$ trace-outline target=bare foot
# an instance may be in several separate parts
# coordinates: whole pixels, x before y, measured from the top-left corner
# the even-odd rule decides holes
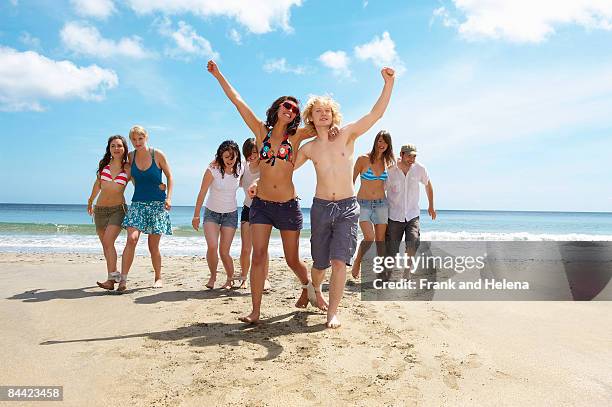
[[[265,279],[264,286],[264,292],[270,291],[271,289],[271,285],[268,279]]]
[[[352,269],[351,274],[354,279],[356,279],[359,277],[360,271],[360,264],[354,264]]]
[[[221,286],[221,289],[230,289],[232,288],[232,284],[233,280],[234,279],[230,278]]]
[[[259,313],[253,312],[252,313],[246,316],[240,317],[238,318],[239,320],[248,324],[258,324],[260,323],[259,318]]]
[[[114,290],[114,286],[115,282],[114,279],[112,280],[108,280],[104,282],[96,282],[97,285],[101,288],[108,290]]]
[[[162,278],[155,280],[153,287],[154,288],[163,288],[163,283],[161,279]]]
[[[214,284],[216,280],[216,277],[213,277],[211,276],[207,283],[205,285],[206,288],[210,289],[214,289]]]
[[[334,315],[330,318],[328,315],[328,319],[326,324],[327,328],[335,329],[340,327],[341,325],[340,321],[339,320],[336,315]]]
[[[296,309],[297,308],[306,308],[309,302],[308,296],[308,292],[307,288],[302,288],[302,292],[300,297],[295,304]]]
[[[321,291],[319,290],[315,290],[316,298],[316,307],[321,310],[323,311],[327,311],[328,307],[328,303],[322,295]]]
[[[237,288],[240,289],[246,289],[248,288],[247,281],[246,279],[243,279],[240,284]]]
[[[125,280],[124,280],[120,282],[117,288],[116,292],[122,293],[127,290],[127,284]]]

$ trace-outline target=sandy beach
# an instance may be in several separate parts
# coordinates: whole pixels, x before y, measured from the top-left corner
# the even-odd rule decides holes
[[[252,328],[236,320],[250,309],[249,291],[203,290],[208,273],[206,262],[200,257],[164,257],[164,289],[152,289],[153,274],[147,257],[138,257],[130,275],[129,292],[120,296],[96,288],[95,281],[105,277],[103,256],[86,254],[0,254],[0,318],[2,322],[0,385],[64,385],[64,405],[197,406],[357,405],[418,406],[605,405],[612,398],[610,302],[361,302],[358,285],[348,283],[341,309],[342,329],[324,329],[325,315],[311,307],[303,311],[292,307],[298,294],[298,284],[282,259],[271,260],[272,291],[263,298],[263,324]]]

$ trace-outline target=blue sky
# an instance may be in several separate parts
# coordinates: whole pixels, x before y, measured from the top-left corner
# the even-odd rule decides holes
[[[400,71],[386,116],[356,144],[357,153],[368,152],[378,129],[390,130],[396,149],[407,142],[418,145],[419,159],[428,169],[435,189],[437,209],[475,209],[581,211],[612,211],[610,151],[612,146],[612,6],[596,1],[453,0],[445,1],[302,1],[130,0],[122,2],[110,0],[41,1],[3,0],[0,4],[0,128],[3,144],[0,154],[0,170],[5,174],[0,202],[55,203],[85,203],[108,136],[127,133],[132,124],[141,124],[150,131],[151,145],[167,153],[176,179],[174,205],[194,205],[203,170],[221,141],[232,138],[240,143],[251,134],[204,66],[214,56],[223,72],[259,117],[279,94],[294,94],[304,103],[310,94],[331,94],[340,102],[346,123],[359,118],[369,110],[381,91],[380,66],[391,65]],[[314,172],[310,163],[294,174],[294,181],[306,207],[314,194]]]

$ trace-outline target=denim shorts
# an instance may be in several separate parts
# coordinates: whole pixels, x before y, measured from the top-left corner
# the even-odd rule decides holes
[[[389,211],[387,199],[383,199],[371,200],[357,199],[360,207],[360,212],[359,221],[362,222],[366,221],[376,225],[379,224],[388,224],[388,215]]]
[[[313,267],[322,271],[331,266],[331,260],[339,260],[350,266],[357,246],[357,241],[359,210],[356,199],[352,197],[337,201],[324,200],[315,197],[310,211],[311,225],[311,253],[313,260]]]
[[[279,230],[285,230],[298,231],[302,229],[303,223],[303,216],[300,209],[299,203],[297,198],[284,202],[278,202],[263,200],[255,196],[251,205],[249,213],[250,224],[264,224],[271,225]]]
[[[210,223],[214,223],[219,225],[222,227],[228,227],[236,229],[238,225],[238,213],[236,209],[232,212],[224,213],[219,213],[205,208],[203,223],[209,222]]]

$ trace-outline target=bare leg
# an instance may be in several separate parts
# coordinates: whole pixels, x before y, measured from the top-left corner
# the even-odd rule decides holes
[[[340,322],[338,318],[338,307],[343,295],[346,281],[346,265],[344,261],[332,259],[332,271],[330,281],[329,300],[329,304],[327,312],[327,328],[336,328],[340,327]]]
[[[386,246],[385,239],[387,224],[376,224],[374,225],[377,256],[382,257],[386,255]],[[391,273],[385,271],[385,280],[389,280]]]
[[[218,246],[220,230],[220,226],[218,224],[210,222],[204,222],[204,231],[207,248],[206,259],[211,275],[205,286],[210,289],[213,289],[217,274],[217,268],[219,259],[218,254]]]
[[[242,321],[249,323],[258,323],[260,315],[261,304],[265,279],[265,263],[267,260],[268,245],[272,228],[272,225],[262,224],[251,224],[251,233],[253,245],[253,253],[251,263],[251,272],[250,279],[252,303],[252,312],[246,316],[238,318]]]
[[[115,242],[121,231],[121,227],[116,225],[108,225],[105,229],[97,230],[102,245],[107,267],[107,275],[117,272],[117,253],[115,247]],[[103,283],[97,282],[99,287],[110,290],[114,289],[115,278],[108,278]]]
[[[234,269],[233,260],[230,254],[230,250],[233,239],[235,234],[236,228],[230,227],[221,227],[220,232],[220,236],[219,251],[222,262],[227,275],[227,279],[225,283],[221,288],[230,289],[232,286],[232,281],[234,273]]]
[[[132,265],[134,257],[136,247],[141,233],[138,229],[131,227],[127,227],[127,234],[126,245],[123,252],[122,257],[122,280],[119,284],[118,291],[125,291],[126,287],[126,279]]]
[[[241,284],[239,288],[246,288],[246,280],[250,267],[250,259],[252,252],[252,242],[250,230],[250,222],[242,222],[240,230],[241,238],[241,252],[240,256],[241,274]]]
[[[325,270],[317,269],[313,267],[311,270],[311,277],[313,285],[315,289],[316,297],[316,307],[324,311],[328,309],[328,304],[322,295],[321,290],[321,286],[323,281],[325,277]]]
[[[306,285],[309,281],[308,276],[308,270],[304,262],[299,259],[299,239],[300,231],[281,230],[281,235],[284,253],[287,264],[299,279],[302,285]],[[295,306],[299,308],[305,308],[308,303],[308,293],[306,288],[302,288],[302,293]]]
[[[362,258],[369,249],[372,243],[375,239],[375,233],[374,226],[370,221],[366,221],[359,222],[361,230],[363,235],[363,239],[359,247],[356,257],[354,261],[352,270],[351,275],[352,273],[353,278],[357,278],[360,274],[361,262]],[[383,239],[384,241],[384,234]]]
[[[151,258],[152,265],[154,269],[155,274],[154,283],[154,287],[161,288],[162,284],[161,278],[162,260],[160,251],[159,246],[161,238],[161,234],[150,234],[147,236],[148,240],[148,246]]]

